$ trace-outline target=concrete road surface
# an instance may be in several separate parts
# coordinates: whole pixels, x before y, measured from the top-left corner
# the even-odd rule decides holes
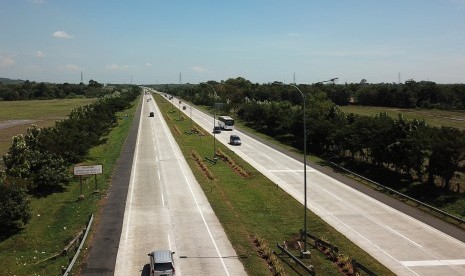
[[[122,231],[116,260],[115,275],[148,275],[149,252],[161,249],[169,249],[176,252],[174,256],[175,261],[176,275],[246,275],[244,269],[198,183],[194,177],[181,152],[170,132],[161,114],[150,95],[144,95],[140,124],[127,198]],[[149,117],[149,112],[154,112],[154,117]]]
[[[461,241],[356,190],[318,171],[307,165],[307,204],[308,208],[398,275],[465,275],[465,244]],[[303,163],[292,158],[268,146],[237,130],[225,131],[216,135],[218,141],[230,147],[235,153],[248,162],[292,196],[304,204],[304,187],[303,182],[304,170]],[[213,118],[189,106],[183,112],[206,130],[211,132],[213,128]],[[232,146],[228,145],[230,133],[240,135],[242,142],[242,146]],[[457,235],[464,241],[465,232],[460,230]],[[174,99],[174,103],[178,103],[178,99]]]

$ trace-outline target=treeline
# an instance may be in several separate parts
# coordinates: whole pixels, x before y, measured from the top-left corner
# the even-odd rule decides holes
[[[451,180],[464,170],[465,158],[465,132],[454,128],[446,127],[431,127],[423,121],[407,121],[401,117],[394,119],[385,114],[369,117],[342,113],[337,104],[348,103],[355,90],[361,93],[365,91],[381,91],[383,87],[396,86],[387,84],[371,85],[364,84],[356,85],[345,85],[323,84],[290,86],[281,83],[261,84],[254,84],[242,78],[235,78],[218,83],[212,81],[197,85],[179,85],[161,86],[155,87],[164,92],[177,95],[197,104],[222,107],[221,113],[226,113],[245,122],[254,129],[276,138],[299,149],[303,149],[303,95],[306,99],[307,141],[307,149],[316,154],[337,156],[399,172],[420,182],[435,185],[438,180],[446,190],[451,190]],[[438,91],[456,91],[456,101],[464,86],[437,86],[430,83],[415,83],[411,82],[404,85],[402,89],[394,89],[398,94],[402,91],[416,91],[418,99],[430,99],[429,103],[437,103],[444,107],[448,102],[436,102],[441,98],[439,94],[431,93],[424,95],[420,93],[422,85],[432,85]],[[419,89],[410,90],[410,84]],[[450,90],[451,87],[458,87],[458,90]],[[453,107],[459,107],[460,103],[455,103]],[[404,97],[391,96],[399,99]],[[393,103],[385,100],[386,104]]]
[[[403,108],[419,108],[453,110],[465,110],[465,84],[438,84],[428,81],[417,82],[410,80],[402,84],[390,83],[370,84],[363,81],[358,84],[349,84],[317,83],[310,85],[302,84],[298,86],[305,89],[308,94],[314,94],[323,93],[326,97],[334,103],[341,106],[352,104],[367,106],[394,107]],[[264,84],[253,83],[240,77],[235,79],[229,79],[220,83],[212,82],[208,83],[216,85],[218,95],[221,95],[223,100],[226,99],[234,103],[239,103],[247,98],[259,101],[288,101],[294,104],[301,103],[300,96],[288,88],[276,86],[279,82]],[[210,102],[214,98],[201,97],[202,93],[198,88],[205,88],[201,85],[157,85],[152,87],[172,92],[189,98],[203,104]],[[207,89],[206,93],[213,93],[212,89]]]
[[[81,162],[85,159],[90,149],[104,142],[104,138],[117,122],[117,112],[127,109],[130,105],[141,93],[141,89],[135,85],[128,87],[115,89],[91,104],[73,109],[68,119],[57,121],[53,127],[39,128],[35,126],[30,127],[25,135],[20,134],[12,138],[12,144],[8,152],[3,158],[5,170],[0,173],[0,234],[5,231],[16,229],[28,222],[31,214],[27,195],[42,196],[50,193],[63,191],[70,182],[72,176],[69,169],[71,165]]]
[[[101,97],[109,92],[102,89],[103,85],[93,80],[90,80],[88,85],[83,84],[85,83],[75,84],[66,83],[60,84],[45,83],[43,82],[37,83],[26,80],[24,83],[4,84],[0,83],[0,101],[36,100],[49,99],[55,99],[74,98],[81,97],[90,98]]]

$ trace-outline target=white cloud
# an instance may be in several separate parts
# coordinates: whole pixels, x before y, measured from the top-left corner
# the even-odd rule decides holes
[[[105,68],[106,70],[115,71],[121,71],[126,70],[130,67],[128,65],[124,65],[110,64],[111,65],[106,65]]]
[[[74,64],[67,64],[65,65],[60,66],[57,68],[61,71],[74,72],[78,72],[83,70],[78,66]]]
[[[191,67],[191,70],[197,73],[202,73],[207,71],[207,69],[201,66],[195,66]]]
[[[13,58],[6,56],[0,56],[0,67],[8,67],[13,66],[16,62]]]
[[[144,64],[146,65],[144,66],[148,67],[152,67],[152,64],[148,62]]]
[[[45,53],[40,50],[39,49],[36,53],[36,57],[41,58],[45,57]]]
[[[73,37],[73,35],[71,35],[64,31],[57,31],[53,33],[52,36],[58,38],[69,39]]]

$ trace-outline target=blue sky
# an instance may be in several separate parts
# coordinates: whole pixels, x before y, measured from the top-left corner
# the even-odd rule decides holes
[[[27,79],[35,81],[79,83],[82,71],[85,84],[91,79],[99,82],[147,84],[154,83],[178,83],[180,74],[184,83],[196,83],[212,80],[220,81],[230,78],[243,77],[253,82],[264,83],[276,81],[291,82],[295,79],[297,83],[311,83],[338,77],[338,83],[356,83],[365,78],[369,83],[394,82],[410,79],[434,81],[438,83],[465,83],[465,0],[236,0],[232,1],[210,0],[151,0],[139,1],[91,0],[3,0],[0,9],[0,77]]]

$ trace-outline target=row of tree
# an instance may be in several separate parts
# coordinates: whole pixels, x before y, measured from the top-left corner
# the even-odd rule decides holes
[[[6,84],[0,84],[0,100],[9,101],[44,99],[58,99],[82,97],[90,98],[101,97],[109,92],[102,89],[103,85],[93,80],[90,80],[88,85],[83,84],[85,83],[75,84],[66,83],[60,84],[46,83],[42,82],[38,83],[26,80],[22,83]]]
[[[140,88],[136,86],[122,89],[120,88],[108,93],[91,104],[73,109],[68,118],[57,122],[54,127],[39,128],[35,126],[30,127],[25,135],[20,134],[12,138],[12,144],[8,152],[3,158],[5,170],[0,173],[0,227],[2,231],[19,227],[29,221],[30,213],[28,195],[41,196],[54,192],[62,192],[70,182],[72,176],[69,170],[70,166],[85,159],[90,149],[104,142],[104,138],[112,127],[117,123],[117,112],[128,108],[141,92]]]
[[[415,178],[425,183],[435,184],[435,179],[441,179],[444,187],[450,189],[451,180],[460,172],[464,172],[465,156],[465,132],[454,128],[446,127],[437,128],[429,126],[423,121],[407,121],[401,117],[394,119],[385,114],[379,114],[373,117],[342,113],[335,102],[342,102],[331,92],[343,86],[331,84],[301,85],[295,86],[278,83],[258,85],[241,78],[237,78],[218,83],[212,81],[198,85],[176,85],[155,87],[167,93],[178,95],[196,104],[212,106],[216,103],[222,103],[222,111],[242,120],[255,129],[274,137],[299,149],[303,149],[303,96],[305,96],[307,107],[305,111],[307,120],[307,149],[318,154],[328,154],[349,158],[404,173],[411,178]],[[418,83],[408,82],[401,90],[395,89],[396,93],[412,85],[417,88],[430,83]],[[417,98],[432,99],[432,94],[424,95],[420,91]],[[351,93],[339,93],[347,100]],[[361,84],[359,88],[363,91],[370,85]],[[391,85],[376,85],[371,88],[379,88]],[[351,86],[347,86],[346,91],[352,90]]]
[[[437,84],[433,82],[425,81],[417,82],[410,80],[403,84],[389,83],[371,84],[364,82],[353,84],[316,83],[311,85],[299,84],[300,88],[310,94],[324,93],[328,99],[340,106],[352,104],[371,106],[408,108],[433,108],[453,110],[465,110],[465,84]],[[221,99],[240,104],[246,98],[261,101],[288,101],[294,104],[301,104],[301,98],[290,86],[284,87],[277,82],[264,84],[253,83],[243,78],[233,78],[219,83],[211,81]],[[153,87],[172,92],[200,103],[205,104],[213,99],[212,97],[202,97],[205,89],[210,93],[214,92],[203,84],[197,85],[187,85],[159,85]]]

